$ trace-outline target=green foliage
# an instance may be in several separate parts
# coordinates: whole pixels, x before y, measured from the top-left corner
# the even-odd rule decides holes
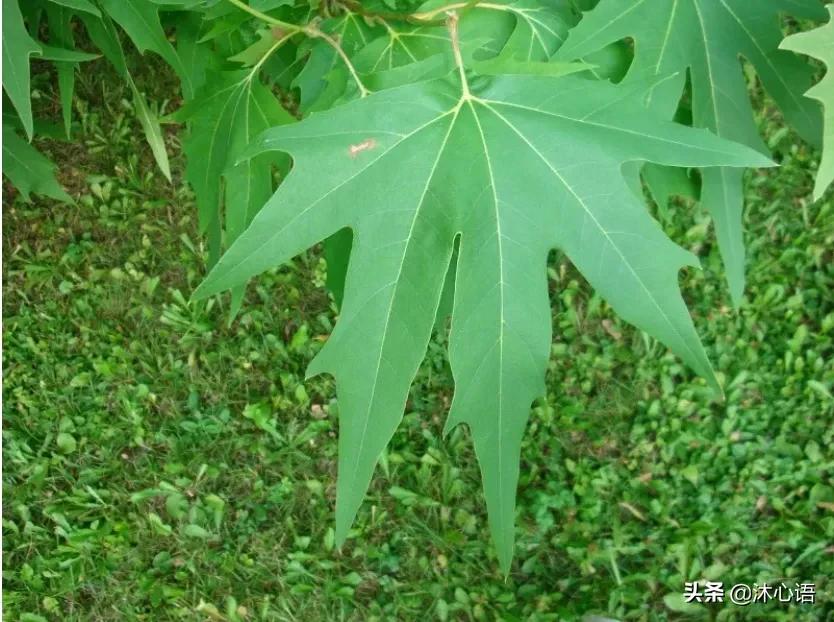
[[[29,56],[41,53],[41,47],[28,35],[17,1],[5,1],[2,8],[3,26],[2,40],[3,54],[3,87],[18,114],[26,133],[27,137],[31,140],[33,133],[33,122],[30,98],[30,79]]]
[[[68,195],[58,182],[54,174],[55,165],[33,147],[8,126],[3,126],[3,172],[12,182],[25,200],[29,199],[30,193],[40,194],[65,202],[72,202],[72,198]]]
[[[717,247],[710,241],[708,216],[674,202],[664,231],[701,257],[705,270],[684,272],[681,285],[727,398],[722,403],[668,351],[619,319],[561,254],[554,254],[547,270],[554,287],[552,359],[548,362],[546,398],[535,405],[522,445],[516,559],[506,580],[499,571],[489,534],[478,469],[467,431],[459,427],[443,437],[445,414],[454,389],[441,341],[431,343],[408,402],[347,543],[337,550],[332,520],[339,406],[330,377],[304,378],[304,369],[333,327],[334,306],[319,288],[326,269],[319,251],[306,253],[254,281],[238,320],[229,328],[223,299],[187,304],[205,269],[193,196],[184,185],[171,186],[157,169],[129,106],[130,90],[102,60],[77,82],[74,137],[86,147],[44,138],[38,145],[56,163],[77,204],[71,209],[36,196],[30,204],[8,192],[4,200],[3,619],[66,622],[113,620],[264,622],[516,620],[547,622],[582,619],[586,614],[623,621],[685,619],[666,606],[686,581],[709,577],[729,585],[785,579],[817,582],[819,603],[813,607],[704,605],[702,613],[686,619],[755,622],[818,622],[833,603],[826,583],[834,576],[831,459],[834,376],[834,265],[829,259],[834,237],[832,203],[808,201],[817,154],[788,133],[771,145],[782,166],[751,173],[747,186],[751,264],[747,304],[738,313],[727,308]],[[772,137],[783,122],[769,106],[760,126]],[[48,101],[58,100],[56,85],[45,86],[35,71],[32,81]],[[183,176],[184,160],[172,151],[172,177]],[[135,75],[142,85],[159,70],[149,66]],[[60,109],[51,111],[60,136]]]
[[[824,147],[822,159],[814,191],[814,199],[820,199],[828,187],[834,180],[834,4],[828,6],[830,17],[828,24],[810,32],[794,34],[784,40],[781,47],[785,49],[815,57],[827,65],[827,76],[808,92],[807,96],[817,99],[823,104],[825,111],[825,132],[823,137]]]
[[[140,52],[150,50],[160,55],[177,73],[180,78],[183,95],[187,98],[193,97],[194,87],[191,81],[191,77],[179,56],[167,38],[159,19],[159,6],[148,0],[99,0],[104,11],[117,23],[122,27]]]
[[[551,251],[562,251],[600,296],[621,317],[671,349],[715,390],[722,390],[680,294],[678,271],[699,261],[652,219],[642,194],[641,175],[669,227],[679,214],[669,208],[669,196],[699,196],[713,220],[732,300],[738,307],[745,287],[742,224],[743,168],[770,165],[747,95],[740,57],[745,57],[786,117],[806,140],[819,144],[823,129],[818,103],[801,95],[812,82],[813,68],[802,57],[780,49],[780,14],[821,21],[826,15],[816,0],[741,1],[663,0],[580,2],[529,0],[453,3],[251,0],[36,0],[25,5],[4,1],[4,88],[19,118],[4,119],[4,151],[13,152],[6,174],[25,196],[38,192],[65,201],[48,162],[14,132],[19,125],[30,140],[36,126],[30,100],[29,56],[55,63],[65,136],[72,133],[72,105],[77,67],[101,52],[129,88],[134,113],[162,175],[176,184],[168,122],[184,123],[185,176],[196,195],[200,233],[207,237],[209,274],[197,297],[233,288],[229,319],[240,313],[246,280],[325,241],[329,285],[343,303],[336,328],[308,371],[333,373],[338,384],[340,445],[334,542],[343,544],[380,457],[401,421],[412,383],[436,331],[445,342],[447,316],[452,316],[447,346],[456,388],[446,429],[465,422],[473,435],[501,568],[510,571],[522,437],[533,401],[542,397],[553,335],[545,266]],[[153,86],[135,79],[152,62],[165,62],[179,78],[156,102],[147,97]],[[829,179],[829,138],[819,180]],[[70,455],[78,449],[64,436],[59,449]],[[193,539],[206,539],[200,525],[186,534]],[[826,94],[827,78],[811,95]]]
[[[748,97],[740,57],[747,59],[768,92],[778,104],[787,119],[806,140],[819,143],[821,117],[818,107],[799,96],[811,83],[812,69],[797,57],[779,50],[782,34],[779,24],[780,11],[808,19],[821,18],[822,8],[817,0],[764,0],[752,3],[747,0],[602,0],[570,33],[567,40],[555,56],[566,61],[581,57],[627,37],[634,38],[635,56],[625,81],[655,79],[659,84],[647,90],[647,104],[664,117],[671,118],[678,108],[688,75],[691,82],[692,121],[694,126],[709,129],[720,136],[766,152],[766,148],[756,129]],[[727,278],[734,303],[740,305],[743,294],[745,265],[742,220],[743,194],[741,169],[711,167],[702,172],[701,202],[711,213],[717,238],[725,261]],[[660,81],[659,78],[674,75],[674,79]]]
[[[188,155],[187,178],[196,193],[199,217],[202,229],[209,232],[209,236],[219,240],[223,227],[220,206],[225,203],[228,207],[225,213],[225,230],[229,243],[233,242],[244,230],[272,193],[272,167],[280,165],[281,159],[275,156],[249,159],[242,163],[237,162],[247,145],[259,134],[270,127],[290,123],[293,119],[271,92],[256,79],[261,64],[256,64],[253,68],[219,73],[211,77],[198,93],[195,99],[179,110],[175,119],[189,122],[189,134],[183,148]],[[282,42],[276,39],[271,45],[278,46]],[[215,256],[210,258],[210,265],[218,260]],[[224,186],[226,200],[221,202]],[[219,244],[211,247],[219,250]]]

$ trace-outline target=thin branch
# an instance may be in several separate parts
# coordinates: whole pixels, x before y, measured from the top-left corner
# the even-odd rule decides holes
[[[347,9],[352,12],[370,20],[379,21],[385,24],[390,21],[406,22],[423,25],[436,25],[441,26],[446,22],[442,18],[437,20],[428,20],[420,19],[413,14],[390,11],[381,11],[369,10],[365,7],[357,0],[341,0],[340,4]]]
[[[480,0],[467,0],[469,1],[455,3],[420,13],[412,13],[411,17],[421,23],[434,20],[437,15],[443,14],[447,14],[458,11],[464,12],[473,8],[482,8],[496,10],[514,12],[511,7],[503,5],[484,2],[480,2]]]
[[[387,11],[376,11],[366,9],[359,0],[341,0],[340,4],[349,10],[366,18],[387,21],[397,21],[414,23],[422,25],[444,25],[445,19],[436,17],[458,10],[463,11],[476,7],[502,11],[518,12],[518,10],[506,5],[484,2],[480,0],[470,0],[453,3],[419,13],[406,13]]]
[[[302,31],[304,28],[298,25],[289,23],[270,16],[258,10],[253,8],[240,0],[226,0],[230,3],[240,9],[252,15],[262,21],[277,26],[294,33]]]

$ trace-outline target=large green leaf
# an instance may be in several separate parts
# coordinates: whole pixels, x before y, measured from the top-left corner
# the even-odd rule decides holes
[[[2,39],[3,59],[2,63],[3,87],[16,110],[20,118],[28,138],[31,140],[33,133],[33,121],[30,96],[30,76],[29,59],[32,54],[38,54],[42,48],[28,35],[17,0],[3,0],[2,13]]]
[[[670,118],[677,107],[688,70],[692,78],[693,125],[709,129],[721,136],[765,152],[766,148],[758,134],[742,70],[740,56],[751,62],[764,86],[799,133],[809,141],[818,141],[821,118],[818,104],[799,96],[811,84],[812,70],[796,56],[778,49],[782,34],[779,24],[780,12],[808,18],[824,18],[822,6],[814,0],[603,0],[570,31],[566,44],[557,51],[556,58],[566,60],[581,58],[613,42],[630,37],[635,40],[635,58],[625,81],[643,80],[677,73],[677,79],[666,81],[647,95],[649,103]],[[712,215],[732,297],[736,304],[740,303],[744,289],[744,248],[742,224],[742,173],[740,169],[713,168],[704,171],[701,199]]]
[[[799,33],[786,38],[781,44],[781,48],[815,57],[827,65],[827,73],[823,80],[806,93],[807,96],[818,100],[823,104],[825,112],[822,160],[815,184],[814,195],[815,200],[819,200],[834,180],[834,3],[827,6],[830,16],[829,22],[824,26],[809,32]]]
[[[19,191],[24,199],[28,201],[31,193],[48,196],[63,202],[72,203],[72,199],[61,186],[54,175],[55,165],[9,127],[4,124],[2,132],[3,173]]]
[[[515,494],[521,439],[532,401],[542,395],[552,332],[545,261],[551,248],[562,249],[600,294],[625,318],[666,344],[717,388],[716,381],[678,288],[678,270],[699,264],[695,257],[669,240],[625,182],[621,170],[623,162],[646,160],[674,166],[768,166],[765,156],[702,131],[658,119],[642,108],[643,85],[625,88],[583,78],[512,76],[478,79],[471,87],[449,78],[382,91],[295,124],[268,130],[250,151],[252,156],[277,150],[289,153],[295,161],[292,172],[194,294],[198,299],[241,284],[254,275],[287,260],[343,228],[352,228],[354,236],[342,310],[335,330],[308,370],[309,375],[327,372],[335,375],[340,403],[339,471],[336,506],[336,540],[345,540],[378,459],[402,417],[409,387],[425,353],[457,237],[459,241],[450,342],[450,360],[456,388],[447,426],[469,424],[482,471],[492,533],[502,568],[508,570],[513,548]]]

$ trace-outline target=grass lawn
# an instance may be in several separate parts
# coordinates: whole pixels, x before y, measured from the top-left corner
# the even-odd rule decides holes
[[[478,469],[466,429],[440,435],[453,390],[442,335],[438,335],[414,386],[402,425],[384,457],[350,538],[341,551],[334,548],[333,516],[338,404],[331,378],[304,379],[304,369],[333,328],[337,310],[324,289],[325,263],[315,250],[251,283],[243,313],[229,326],[227,297],[196,304],[186,302],[203,275],[205,254],[197,232],[193,197],[184,185],[176,129],[167,137],[176,179],[169,185],[156,169],[123,89],[102,60],[86,66],[79,83],[74,142],[38,141],[58,164],[60,179],[78,201],[70,206],[42,199],[26,204],[4,185],[3,231],[3,536],[4,619],[21,622],[119,620],[331,621],[434,620],[571,621],[592,613],[620,620],[827,620],[834,612],[834,199],[809,202],[817,155],[784,130],[776,113],[761,119],[781,168],[748,174],[746,224],[750,263],[746,305],[731,309],[708,219],[697,206],[678,204],[663,225],[672,237],[701,256],[705,271],[682,274],[687,301],[727,393],[723,402],[663,347],[617,319],[562,256],[554,255],[551,263],[554,338],[546,399],[535,405],[523,450],[515,563],[508,579],[502,578],[489,540]],[[815,582],[817,605],[684,605],[683,582],[707,578],[733,584]],[[41,111],[57,117],[51,79],[44,71],[35,77]]]

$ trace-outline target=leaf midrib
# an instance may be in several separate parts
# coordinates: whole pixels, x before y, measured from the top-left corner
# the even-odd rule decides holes
[[[485,135],[477,112],[471,98],[469,104],[480,135],[489,176],[490,187],[492,191],[496,229],[496,240],[498,252],[499,274],[499,282],[498,286],[499,294],[500,321],[498,339],[498,397],[497,401],[498,415],[497,425],[498,483],[498,520],[503,526],[504,506],[503,481],[504,470],[503,463],[503,416],[504,346],[505,316],[505,308],[503,244],[499,207],[499,203],[493,168]],[[500,533],[505,534],[507,529],[500,529]]]
[[[488,105],[492,104],[527,110],[537,113],[558,118],[563,120],[591,126],[598,127],[610,132],[619,132],[632,135],[644,139],[648,137],[659,142],[665,143],[676,146],[682,146],[691,147],[691,145],[677,141],[671,140],[660,136],[645,134],[620,126],[610,125],[601,122],[591,121],[586,118],[579,118],[553,112],[516,103],[497,100],[482,99],[481,102]],[[719,154],[724,154],[724,152],[714,150],[699,146],[698,149],[706,153]]]

